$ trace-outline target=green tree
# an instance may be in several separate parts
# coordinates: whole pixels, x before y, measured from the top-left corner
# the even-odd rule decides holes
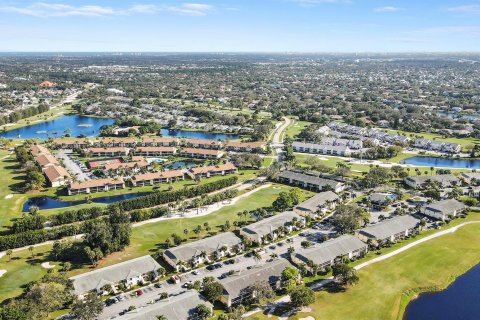
[[[201,320],[205,320],[211,317],[212,316],[212,312],[211,309],[204,304],[199,304],[195,309],[195,319]]]
[[[213,302],[218,301],[223,294],[224,289],[223,285],[216,281],[211,277],[207,277],[203,279],[203,293],[207,299],[208,300],[213,303]]]
[[[358,283],[359,279],[354,268],[344,263],[339,263],[341,264],[334,265],[332,269],[332,274],[336,281],[343,285],[348,285],[346,284],[353,285],[357,283]]]
[[[96,297],[95,293],[90,293],[81,300],[77,298],[73,303],[72,308],[72,314],[75,319],[84,320],[92,320],[96,319],[98,315],[102,312],[103,308],[103,304],[101,300]]]
[[[290,293],[290,295],[291,303],[294,307],[299,308],[309,305],[315,302],[315,294],[313,290],[307,287],[303,286],[293,289]]]

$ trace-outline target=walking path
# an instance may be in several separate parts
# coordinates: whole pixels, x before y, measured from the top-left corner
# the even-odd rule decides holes
[[[467,225],[472,224],[476,224],[480,223],[480,221],[468,221],[470,222],[465,222],[458,225],[438,232],[415,241],[391,252],[360,264],[355,267],[355,270],[359,270],[365,267],[378,262],[382,261],[399,254],[411,248],[420,244],[445,235],[451,234],[455,232],[460,228]],[[264,310],[269,309],[273,312],[277,305],[284,303],[290,302],[290,296],[286,295],[267,306],[261,308],[257,308],[251,311],[244,314],[243,317],[247,317]],[[328,278],[313,284],[313,285],[309,287],[315,290],[322,287],[333,281],[333,277]],[[284,320],[288,318],[289,315],[286,315],[278,318],[281,320]]]

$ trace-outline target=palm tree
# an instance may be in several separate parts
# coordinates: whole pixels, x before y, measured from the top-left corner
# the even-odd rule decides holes
[[[6,254],[9,258],[8,262],[9,261],[11,261],[11,258],[13,251],[12,249],[8,249],[6,252]]]
[[[278,254],[276,253],[271,253],[270,256],[272,259],[277,259],[278,258]]]
[[[188,229],[184,229],[183,231],[184,235],[185,233],[186,239],[188,239],[188,235],[189,231]]]
[[[28,250],[31,252],[31,255],[33,259],[34,253],[34,246],[29,246]]]
[[[292,246],[290,246],[287,250],[288,253],[291,254],[295,252],[295,248]]]
[[[260,262],[262,258],[261,256],[258,252],[254,251],[256,252],[253,252],[252,258],[256,261],[257,265],[259,262],[259,260]]]

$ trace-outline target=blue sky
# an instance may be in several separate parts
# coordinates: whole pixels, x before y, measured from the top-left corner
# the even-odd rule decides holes
[[[0,0],[0,51],[187,51],[216,52],[220,51],[275,52],[363,52],[438,51],[480,51],[480,0],[405,0],[401,1],[365,0],[169,0],[162,1],[148,0],[87,0],[83,1],[63,0]]]

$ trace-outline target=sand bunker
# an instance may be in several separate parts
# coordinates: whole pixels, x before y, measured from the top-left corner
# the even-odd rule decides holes
[[[13,196],[13,194],[9,194],[5,196],[5,199],[11,199]]]
[[[1,277],[8,271],[3,269],[1,270],[0,271],[0,277]]]
[[[41,264],[42,267],[47,269],[51,269],[55,267],[55,265],[51,265],[50,262],[45,262]]]

